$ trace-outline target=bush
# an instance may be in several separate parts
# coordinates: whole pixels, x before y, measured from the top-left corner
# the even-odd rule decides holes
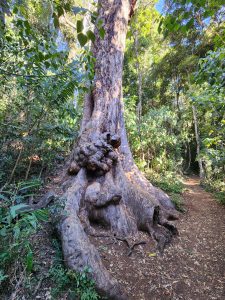
[[[77,299],[78,296],[80,300],[96,300],[100,299],[98,295],[95,290],[95,286],[94,282],[90,277],[91,270],[87,268],[81,273],[78,273],[68,269],[64,266],[63,261],[62,253],[60,245],[57,240],[53,240],[54,247],[56,250],[56,256],[52,267],[49,272],[50,277],[53,285],[52,291],[52,295],[53,299],[62,299],[63,294],[67,293],[67,296],[73,299]]]
[[[214,194],[215,198],[217,199],[219,203],[225,205],[225,183],[222,179],[214,180],[210,178],[206,178],[203,182],[203,187],[208,191]]]
[[[147,170],[146,173],[146,177],[156,186],[160,188],[169,194],[173,203],[178,211],[184,212],[183,204],[182,199],[181,193],[182,193],[184,188],[180,178],[176,173],[170,173],[168,172],[164,174],[159,174],[151,170]]]
[[[0,197],[0,283],[8,289],[8,290],[13,288],[13,276],[18,276],[14,274],[27,274],[32,272],[34,264],[34,256],[31,242],[31,238],[40,227],[40,222],[48,220],[48,211],[45,209],[40,209],[32,212],[30,208],[26,203],[27,198],[34,195],[35,191],[40,184],[36,181],[29,181],[10,186],[7,190],[1,192]]]
[[[147,178],[154,184],[166,192],[170,193],[174,193],[181,194],[183,191],[183,184],[180,179],[178,175],[175,173],[171,173],[167,172],[164,174],[159,174],[149,169],[145,173]]]

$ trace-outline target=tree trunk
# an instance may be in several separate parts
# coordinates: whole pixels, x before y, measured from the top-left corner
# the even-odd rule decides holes
[[[204,173],[203,162],[200,156],[200,138],[199,134],[198,125],[197,114],[196,107],[193,105],[192,107],[194,123],[195,131],[195,136],[197,148],[197,157],[199,158],[197,158],[199,166],[199,176],[201,180],[204,178]]]
[[[138,77],[138,102],[136,110],[137,112],[138,131],[140,142],[142,142],[140,127],[141,127],[142,111],[142,74],[138,57],[138,48],[139,44],[138,37],[138,33],[137,29],[135,29],[134,34],[134,46],[136,58],[136,69]]]
[[[158,247],[160,251],[168,244],[176,230],[169,220],[176,218],[176,212],[169,198],[165,193],[151,185],[140,172],[134,163],[127,139],[124,121],[122,98],[122,80],[123,60],[128,22],[135,3],[130,0],[101,0],[99,7],[99,16],[103,21],[105,32],[104,39],[100,38],[96,29],[96,38],[93,48],[93,52],[96,60],[95,67],[95,78],[91,94],[85,98],[83,118],[80,136],[78,141],[74,147],[68,172],[71,176],[70,183],[65,192],[65,212],[60,224],[61,239],[65,261],[70,268],[77,271],[82,271],[86,265],[91,268],[98,292],[110,299],[127,299],[125,292],[111,276],[104,266],[97,250],[91,243],[88,236],[96,234],[95,223],[101,223],[114,236],[130,238],[136,238],[139,230],[147,231],[158,243]]]
[[[0,33],[2,33],[1,31],[4,29],[5,25],[5,14],[9,15],[9,6],[7,2],[7,0],[1,0],[0,3]]]

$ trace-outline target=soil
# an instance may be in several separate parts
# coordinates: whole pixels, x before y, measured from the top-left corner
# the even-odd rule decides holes
[[[216,202],[212,195],[204,190],[199,184],[199,180],[196,176],[186,180],[185,185],[185,192],[183,193],[185,213],[181,215],[177,225],[179,235],[161,256],[156,251],[156,246],[152,240],[145,234],[141,234],[140,240],[145,240],[148,244],[136,246],[129,257],[126,242],[114,240],[113,244],[106,245],[113,242],[113,238],[95,238],[95,243],[99,250],[105,263],[112,274],[125,286],[131,300],[176,300],[180,299],[191,300],[208,300],[215,299],[220,300],[225,299],[225,208]]]

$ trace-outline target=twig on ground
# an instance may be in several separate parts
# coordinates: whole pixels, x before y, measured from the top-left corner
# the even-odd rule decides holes
[[[41,286],[42,283],[45,278],[46,277],[42,277],[39,281],[36,288],[35,289],[33,295],[34,297],[36,295],[38,291]]]
[[[129,250],[127,255],[130,256],[131,256],[132,253],[135,247],[139,245],[143,245],[146,244],[146,241],[142,241],[136,242],[132,244],[129,243],[128,239],[124,237],[120,237],[115,235],[110,235],[103,233],[99,234],[95,233],[90,233],[89,235],[94,237],[98,237],[111,238],[113,239],[113,242],[107,243],[107,245],[115,244],[115,243],[117,240],[122,241],[126,243]]]

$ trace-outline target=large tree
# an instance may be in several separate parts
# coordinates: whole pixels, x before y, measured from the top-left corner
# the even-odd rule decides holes
[[[83,117],[79,140],[74,147],[68,169],[69,178],[65,186],[65,212],[60,224],[60,229],[65,260],[69,267],[80,272],[85,266],[89,266],[92,270],[98,291],[110,299],[127,299],[125,292],[110,275],[104,266],[97,250],[90,241],[89,235],[100,234],[92,224],[101,223],[113,235],[118,237],[138,239],[138,230],[147,231],[158,243],[158,247],[161,251],[177,231],[170,221],[176,217],[175,209],[168,196],[162,191],[152,186],[141,173],[134,163],[127,139],[124,121],[122,97],[122,81],[123,61],[127,28],[129,20],[134,10],[136,0],[99,0],[99,7],[98,16],[102,20],[105,33],[104,38],[100,37],[97,26],[95,30],[96,38],[93,47],[93,54],[95,58],[95,76],[92,91],[85,99]]]

